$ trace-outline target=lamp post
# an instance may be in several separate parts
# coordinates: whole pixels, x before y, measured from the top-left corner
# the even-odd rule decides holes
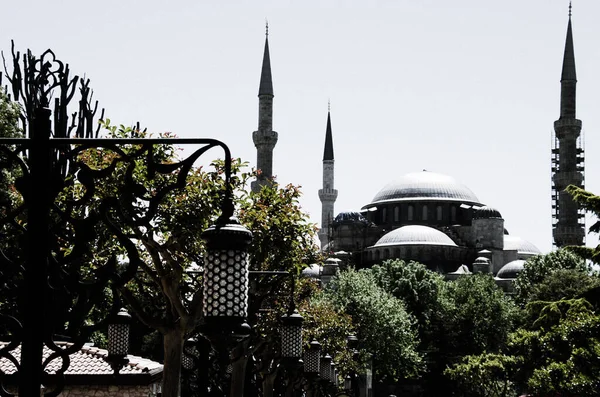
[[[349,393],[355,397],[358,397],[360,392],[357,377],[357,373],[353,371],[351,374],[347,375],[345,380],[344,387]],[[359,353],[358,349],[359,339],[354,335],[347,335],[347,346],[352,356],[354,362],[357,363],[359,359]]]
[[[108,355],[106,359],[110,364],[113,370],[115,375],[118,375],[121,368],[130,361],[127,357],[129,345],[129,329],[131,321],[131,317],[125,309],[121,309],[115,317],[114,321],[111,322],[108,327]]]

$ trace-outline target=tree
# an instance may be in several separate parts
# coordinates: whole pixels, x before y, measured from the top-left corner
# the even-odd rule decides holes
[[[570,299],[582,297],[589,291],[600,286],[600,278],[596,275],[591,275],[576,269],[557,269],[549,274],[540,282],[531,287],[528,294],[528,299],[530,302],[537,301],[558,301],[562,299]]]
[[[578,256],[564,249],[561,249],[544,255],[537,255],[527,260],[522,271],[518,275],[514,283],[515,297],[516,302],[523,305],[530,301],[530,295],[534,286],[542,282],[544,278],[553,272],[562,269],[571,269],[584,274],[588,273],[589,269],[583,260]]]
[[[486,353],[466,357],[461,361],[444,372],[457,383],[465,395],[505,396],[512,395],[516,392],[537,396],[597,396],[600,385],[600,340],[598,336],[600,329],[600,317],[593,310],[591,304],[583,298],[552,302],[534,301],[526,305],[526,320],[520,328],[510,334],[504,350],[500,353]]]
[[[555,395],[596,396],[600,386],[600,316],[594,313],[590,304],[584,299],[573,299],[554,302],[532,302],[527,307],[529,320],[526,326],[511,335],[508,352],[524,361],[520,368],[519,378],[528,391],[536,395]]]
[[[422,350],[428,350],[434,348],[436,328],[440,326],[441,316],[444,310],[444,303],[442,299],[445,282],[441,275],[430,270],[424,265],[415,261],[406,262],[398,259],[385,261],[380,265],[375,265],[367,271],[371,273],[378,285],[391,294],[404,302],[407,312],[416,317]]]
[[[221,210],[222,192],[227,188],[233,190],[240,212],[240,219],[256,234],[250,247],[251,270],[286,270],[293,275],[299,273],[304,260],[315,256],[316,248],[312,234],[314,229],[298,205],[299,189],[291,185],[281,188],[276,184],[266,187],[255,193],[245,193],[244,188],[252,174],[241,172],[243,165],[239,160],[232,163],[234,172],[229,186],[225,186],[222,176],[224,163],[220,161],[214,162],[215,171],[206,172],[199,168],[191,168],[185,184],[173,190],[158,203],[152,201],[153,195],[161,194],[180,177],[177,173],[156,173],[150,178],[145,171],[179,163],[174,147],[167,145],[155,148],[153,153],[132,163],[123,161],[129,153],[137,153],[140,149],[137,144],[119,148],[123,154],[108,151],[86,150],[82,161],[89,169],[110,170],[116,175],[95,188],[99,203],[116,191],[125,195],[131,192],[130,179],[148,198],[149,205],[125,205],[122,212],[115,215],[112,222],[119,225],[110,232],[123,233],[133,244],[125,247],[112,245],[106,238],[97,250],[113,255],[126,253],[130,260],[136,259],[142,272],[118,290],[138,319],[150,328],[158,330],[163,336],[164,358],[163,395],[177,395],[179,391],[181,358],[184,341],[199,329],[204,336],[202,309],[203,292],[198,279],[190,277],[185,269],[194,263],[202,265],[204,249],[201,234]],[[250,323],[255,324],[257,320],[255,316],[266,298],[284,295],[290,288],[289,281],[272,280],[254,284],[250,304]],[[144,131],[122,126],[117,128],[106,122],[105,127],[111,137],[147,137]],[[136,202],[124,196],[124,202]],[[287,301],[278,303],[287,306]],[[263,335],[253,335],[260,339]]]
[[[589,229],[589,233],[600,233],[600,220],[598,220],[600,213],[600,197],[594,194],[574,185],[570,185],[565,189],[572,197],[575,202],[588,213],[591,213],[596,216],[597,220]],[[583,258],[591,260],[593,263],[600,264],[600,245],[595,247],[575,246],[569,246],[567,249],[575,253]]]
[[[363,349],[373,354],[373,366],[375,376],[380,380],[397,380],[401,378],[414,378],[419,376],[423,369],[423,359],[417,351],[418,341],[414,318],[407,313],[403,303],[379,287],[372,276],[367,272],[350,269],[340,273],[328,283],[323,293],[323,298],[340,310],[350,315],[357,330],[357,336],[361,342]]]
[[[512,331],[517,314],[517,309],[513,303],[496,284],[493,278],[486,274],[476,274],[468,277],[462,277],[448,284],[448,288],[444,290],[447,300],[452,303],[445,315],[446,338],[443,342],[447,345],[440,349],[445,351],[449,359],[467,355],[476,355],[485,352],[499,352],[506,343],[508,333]]]
[[[509,397],[517,395],[514,384],[514,378],[521,360],[516,357],[495,353],[482,353],[484,354],[466,356],[458,363],[446,369],[443,373],[453,381],[457,390],[463,397]]]

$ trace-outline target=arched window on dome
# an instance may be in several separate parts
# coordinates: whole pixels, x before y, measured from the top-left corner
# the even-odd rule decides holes
[[[456,222],[456,215],[457,211],[455,206],[452,206],[451,209],[451,222]]]
[[[389,259],[389,249],[384,249],[383,254],[383,259]]]
[[[383,208],[381,213],[382,219],[381,218],[382,223],[386,223],[387,221],[387,208]]]
[[[375,259],[377,262],[380,258],[380,254],[379,250],[376,250],[375,253]]]
[[[440,205],[438,205],[436,209],[436,217],[437,221],[442,221],[443,217],[443,213],[442,206]]]
[[[422,220],[426,221],[427,219],[428,221],[428,207],[425,203],[422,208]]]
[[[398,259],[399,257],[400,259],[400,249],[398,248],[396,248],[394,252],[394,258]]]
[[[394,209],[394,222],[399,222],[400,220],[400,208],[399,206],[395,206]]]
[[[407,219],[408,221],[412,221],[414,218],[414,206],[412,205],[408,205],[407,214]]]

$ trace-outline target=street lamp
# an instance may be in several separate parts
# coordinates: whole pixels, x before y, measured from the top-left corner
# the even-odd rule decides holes
[[[292,314],[286,315],[282,317],[281,338],[281,355],[283,363],[288,366],[295,366],[302,357],[302,331],[303,317],[299,314],[297,310],[294,310]]]
[[[324,355],[326,356],[321,357],[320,362],[320,378],[326,381],[330,381],[331,379],[331,369],[332,357],[328,354]]]
[[[319,342],[315,340],[311,341],[308,349],[304,353],[304,371],[307,376],[312,377],[317,377],[320,373],[320,364],[321,346]]]
[[[207,246],[207,252],[205,257],[203,285],[204,289],[203,300],[203,312],[206,323],[231,328],[244,322],[247,317],[248,307],[248,277],[249,272],[248,247],[252,238],[252,233],[240,223],[233,215],[233,205],[228,191],[223,206],[223,214],[218,218],[216,223],[202,233],[202,238],[206,240]]]
[[[108,355],[106,359],[110,364],[116,376],[118,374],[121,368],[130,361],[127,357],[129,344],[129,328],[131,320],[131,316],[123,307],[117,314],[112,322],[108,325]]]

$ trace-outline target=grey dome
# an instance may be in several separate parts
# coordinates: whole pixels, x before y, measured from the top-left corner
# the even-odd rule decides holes
[[[456,247],[456,244],[444,233],[434,228],[420,225],[408,225],[396,229],[386,234],[378,240],[374,247],[397,245],[427,245],[450,246]]]
[[[345,212],[341,212],[334,218],[333,222],[334,224],[345,223],[361,222],[362,223],[369,223],[369,222],[363,215],[358,212],[354,211],[343,211]]]
[[[478,204],[479,200],[471,190],[465,186],[459,183],[452,177],[437,173],[426,171],[407,174],[388,184],[374,196],[371,204],[383,202],[426,200],[431,200],[454,201],[467,203]]]
[[[514,260],[504,265],[497,273],[496,277],[502,279],[513,279],[517,278],[518,274],[524,269],[525,260]]]
[[[479,219],[502,218],[502,216],[498,210],[494,208],[487,206],[483,206],[474,211],[473,218],[475,219]]]
[[[504,250],[515,250],[521,254],[527,254],[536,255],[541,254],[541,251],[534,245],[528,241],[516,236],[505,234],[504,237]]]

